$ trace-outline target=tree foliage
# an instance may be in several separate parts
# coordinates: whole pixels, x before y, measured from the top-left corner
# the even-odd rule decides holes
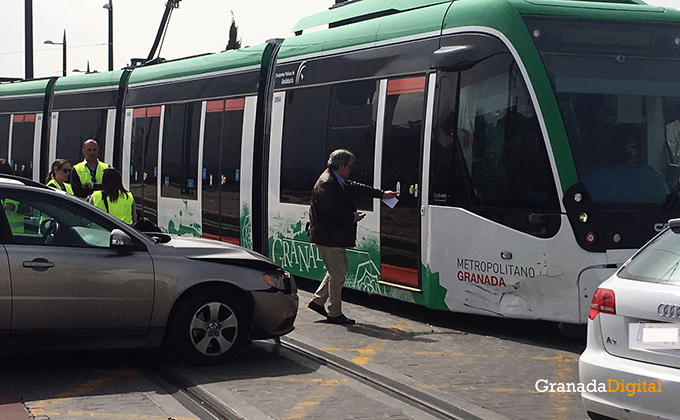
[[[229,37],[228,42],[226,46],[226,50],[231,50],[240,49],[242,44],[241,38],[238,35],[238,27],[236,24],[234,14],[231,10],[231,23],[229,31]]]

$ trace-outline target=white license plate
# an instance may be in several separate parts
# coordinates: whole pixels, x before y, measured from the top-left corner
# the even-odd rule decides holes
[[[631,349],[646,350],[671,349],[680,349],[680,324],[676,323],[661,323],[639,322],[629,324],[629,330],[630,338],[629,342]]]

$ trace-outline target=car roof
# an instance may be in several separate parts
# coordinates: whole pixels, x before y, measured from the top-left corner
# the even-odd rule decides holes
[[[13,175],[4,174],[0,174],[0,184],[11,185],[20,185],[33,187],[37,187],[43,189],[52,190],[51,188],[45,185],[27,178],[22,177]]]

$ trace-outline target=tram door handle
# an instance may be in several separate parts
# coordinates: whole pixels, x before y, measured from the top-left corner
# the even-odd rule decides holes
[[[419,187],[417,183],[409,186],[409,193],[417,198],[418,196],[419,191]]]

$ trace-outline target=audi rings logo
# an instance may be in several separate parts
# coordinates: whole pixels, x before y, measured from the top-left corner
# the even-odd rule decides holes
[[[659,316],[669,318],[676,318],[680,319],[680,305],[676,305],[661,303],[657,308],[657,312]]]

